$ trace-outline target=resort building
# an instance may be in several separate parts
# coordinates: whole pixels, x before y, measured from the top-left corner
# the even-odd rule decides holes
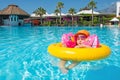
[[[92,10],[90,9],[84,9],[78,12],[72,16],[72,15],[68,13],[61,13],[62,18],[61,21],[62,19],[62,24],[61,25],[64,26],[76,26],[80,25],[78,26],[85,25],[86,26],[91,25],[91,18]],[[47,14],[42,15],[42,20],[43,24],[41,25],[49,25],[47,26],[52,25],[50,26],[58,25],[59,27],[60,23],[59,22],[60,15],[58,14],[59,15],[55,15],[55,13],[50,13],[52,14],[45,13]],[[95,11],[93,11],[94,17],[94,21],[95,25],[100,25],[100,23],[106,23],[103,19],[105,16],[106,18],[110,15],[106,14],[103,14],[99,12]],[[31,15],[32,24],[34,25],[39,25],[40,23],[40,16],[34,13],[32,14]],[[73,16],[73,25],[72,22],[72,18]]]
[[[24,24],[24,19],[29,17],[29,14],[23,10],[21,9],[16,5],[12,4],[13,5],[8,5],[8,7],[0,11],[0,25],[4,25],[15,26],[20,26]]]

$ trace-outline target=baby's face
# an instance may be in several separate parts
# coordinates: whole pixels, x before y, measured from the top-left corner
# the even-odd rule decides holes
[[[82,35],[78,35],[77,40],[77,44],[81,44],[86,38],[86,36]]]

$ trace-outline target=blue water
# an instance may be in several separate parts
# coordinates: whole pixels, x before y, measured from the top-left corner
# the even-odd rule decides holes
[[[114,27],[110,28],[106,27],[102,28],[98,27],[29,27],[31,26],[24,27],[26,26],[20,27],[13,27],[1,26],[0,29],[0,80],[120,80],[119,73],[120,75],[120,28],[116,28]],[[58,42],[60,42],[62,34],[70,32],[74,33],[81,29],[85,29],[87,30],[92,34],[97,34],[99,38],[101,43],[108,45],[111,49],[111,55],[108,57],[104,59],[95,61],[87,62],[82,62],[78,65],[69,71],[68,74],[63,74],[60,70],[58,66],[59,59],[52,56],[47,52],[47,48],[50,44]]]

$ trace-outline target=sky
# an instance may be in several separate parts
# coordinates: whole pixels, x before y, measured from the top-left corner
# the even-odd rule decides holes
[[[32,14],[37,8],[41,7],[45,9],[47,13],[53,13],[56,8],[58,2],[63,2],[64,4],[64,8],[62,8],[62,12],[65,13],[67,13],[70,8],[75,8],[75,9],[77,13],[80,9],[81,8],[85,7],[89,2],[91,0],[0,0],[0,10],[1,10],[5,8],[9,5],[11,4],[15,4],[19,6],[20,8],[24,10],[30,14]],[[120,0],[93,0],[96,2],[96,6],[97,6],[96,10],[101,10],[107,8],[112,4],[118,1],[120,1]]]

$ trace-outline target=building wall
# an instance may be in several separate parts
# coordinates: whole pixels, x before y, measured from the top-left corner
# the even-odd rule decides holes
[[[116,17],[120,17],[120,2],[117,2],[116,5]]]
[[[4,25],[13,26],[19,26],[24,25],[24,21],[23,20],[15,21],[11,21],[10,23],[9,19],[6,19],[3,21]]]
[[[15,15],[10,15],[8,19],[4,19],[3,21],[4,25],[15,26],[20,26],[24,24],[24,23],[23,19],[19,19],[19,16]]]

